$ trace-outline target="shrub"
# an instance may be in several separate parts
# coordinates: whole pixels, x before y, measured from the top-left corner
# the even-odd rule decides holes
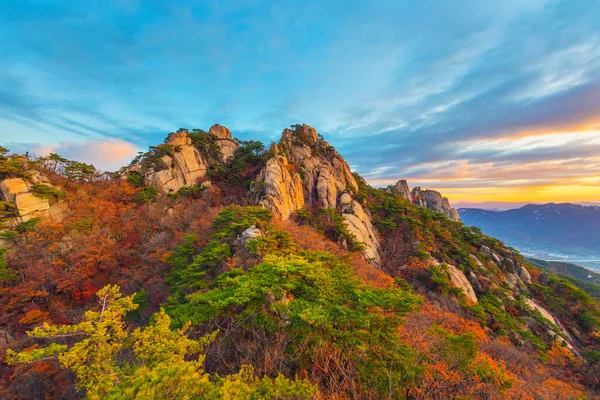
[[[138,193],[137,198],[137,200],[144,203],[151,203],[155,201],[156,201],[157,197],[158,197],[159,193],[158,189],[153,186],[146,186]]]
[[[23,222],[22,222],[17,225],[16,231],[19,233],[33,232],[34,231],[36,226],[41,220],[40,218],[33,218],[27,221]]]
[[[135,187],[142,187],[144,186],[144,182],[143,177],[141,173],[137,171],[130,171],[127,177],[127,181]]]
[[[53,200],[57,200],[62,198],[66,198],[67,194],[59,189],[53,187],[45,184],[35,184],[32,188],[32,192],[35,196],[39,197]]]

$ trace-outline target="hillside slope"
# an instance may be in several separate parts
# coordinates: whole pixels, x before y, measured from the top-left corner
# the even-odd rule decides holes
[[[236,141],[225,127],[176,132],[117,174],[98,174],[92,167],[55,156],[15,164],[12,157],[0,156],[0,183],[21,178],[27,186],[39,173],[52,187],[31,194],[62,206],[60,216],[45,214],[24,221],[13,198],[2,194],[5,209],[0,266],[0,397],[9,399],[78,398],[226,398],[399,398],[422,399],[455,398],[593,398],[600,387],[600,303],[567,280],[528,264],[516,251],[452,218],[449,205],[435,210],[414,203],[400,193],[370,187],[316,131],[305,124],[283,130],[281,141],[267,149],[260,143]]]

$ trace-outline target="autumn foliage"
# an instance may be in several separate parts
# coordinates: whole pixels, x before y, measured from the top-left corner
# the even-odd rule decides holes
[[[509,299],[496,282],[505,283],[507,273],[479,252],[482,243],[500,251],[502,244],[434,214],[362,188],[358,198],[368,203],[381,236],[383,267],[368,263],[347,239],[334,212],[322,209],[300,210],[298,220],[278,221],[264,208],[248,206],[247,185],[265,159],[263,146],[252,142],[241,164],[215,175],[213,189],[185,191],[176,196],[139,197],[144,188],[114,177],[72,180],[53,173],[53,160],[46,160],[46,172],[68,195],[63,200],[68,210],[60,221],[47,219],[2,229],[6,249],[0,252],[0,399],[136,398],[221,398],[436,399],[446,398],[567,399],[592,398],[599,386],[596,319],[597,303],[560,279],[550,277],[548,285],[540,285],[540,273],[531,269],[530,295],[565,321],[581,329],[582,354],[576,354],[557,342],[542,341],[537,332],[522,332],[525,321],[541,329],[548,326],[528,315],[521,298]],[[476,304],[468,303],[428,261],[432,257],[458,266],[468,273],[475,269],[472,255],[485,261],[481,286],[488,291]],[[256,238],[242,243],[241,234],[251,227],[261,232]]]

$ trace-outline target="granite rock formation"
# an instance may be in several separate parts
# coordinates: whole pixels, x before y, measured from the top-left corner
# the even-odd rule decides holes
[[[201,185],[207,181],[207,173],[210,167],[220,164],[225,164],[233,155],[239,146],[233,138],[228,128],[217,124],[212,126],[207,133],[188,132],[187,130],[181,130],[168,136],[165,143],[156,147],[161,153],[160,157],[156,157],[151,163],[147,162],[148,158],[137,164],[128,167],[125,172],[125,177],[134,172],[140,174],[145,185],[154,186],[163,194],[174,193],[183,187]],[[199,145],[191,138],[195,135],[202,135],[207,139]]]
[[[346,226],[357,242],[361,242],[365,245],[364,256],[378,265],[380,261],[377,237],[369,215],[355,199],[355,194],[358,189],[358,184],[348,165],[332,146],[317,135],[316,130],[308,125],[297,125],[290,129],[284,129],[280,142],[271,147],[273,155],[257,178],[253,186],[253,190],[259,204],[271,209],[276,216],[285,220],[294,212],[306,206],[332,208],[337,210],[343,215]]]
[[[8,178],[0,181],[0,200],[12,204],[14,207],[15,212],[12,218],[13,223],[17,223],[26,222],[35,218],[42,218],[53,217],[57,219],[61,218],[65,210],[65,206],[61,201],[41,196],[35,193],[35,188],[44,185],[59,190],[61,189],[52,184],[47,176],[36,170],[28,168],[29,161],[25,158],[21,156],[20,160],[26,168],[24,177],[18,177]]]
[[[425,208],[442,213],[452,220],[456,221],[460,221],[460,217],[457,211],[451,207],[448,199],[442,196],[440,192],[432,190],[423,190],[419,187],[415,187],[411,193],[413,202],[418,205]]]

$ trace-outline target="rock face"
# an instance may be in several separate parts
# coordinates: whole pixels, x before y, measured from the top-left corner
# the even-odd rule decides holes
[[[33,191],[34,184],[42,184],[57,188],[53,185],[49,183],[49,179],[38,171],[32,170],[27,170],[27,178],[8,178],[0,182],[0,200],[11,203],[15,206],[16,213],[15,216],[16,223],[25,222],[35,218],[39,218],[52,217],[57,219],[61,218],[64,211],[64,206],[59,201],[52,201],[48,198],[36,196]]]
[[[262,237],[262,232],[257,228],[254,225],[243,231],[239,239],[239,243],[244,246],[248,241],[259,238],[261,235]]]
[[[157,147],[162,146],[166,154],[159,158],[149,167],[143,163],[129,167],[126,171],[126,175],[136,171],[141,175],[145,184],[156,187],[163,194],[176,192],[183,187],[202,184],[207,178],[207,173],[210,167],[219,164],[224,164],[232,156],[239,146],[233,139],[230,130],[220,125],[213,125],[209,130],[209,141],[214,141],[219,150],[217,155],[209,152],[202,153],[199,148],[195,146],[187,130],[181,130],[168,136],[164,144]]]
[[[294,212],[306,206],[319,206],[336,209],[342,213],[347,228],[355,237],[356,241],[364,243],[365,247],[364,254],[366,258],[378,264],[380,263],[377,237],[369,216],[354,198],[354,194],[358,189],[358,185],[348,165],[332,146],[318,137],[315,129],[307,125],[297,126],[293,129],[285,129],[278,145],[272,146],[271,150],[274,155],[268,162],[257,178],[252,189],[260,204],[272,210],[275,215],[282,219],[287,219]]]
[[[304,189],[301,177],[295,172],[290,170],[290,165],[287,157],[283,155],[278,155],[270,159],[256,181],[264,186],[264,194],[260,202],[260,204],[272,210],[275,215],[284,220],[288,218],[295,211],[305,206]],[[273,148],[278,149],[274,145]]]
[[[444,214],[450,219],[456,221],[460,221],[460,216],[456,209],[452,208],[448,199],[442,196],[439,192],[432,190],[423,190],[419,187],[415,187],[411,192],[406,180],[400,180],[393,186],[385,189],[421,207],[427,208]]]
[[[228,159],[232,157],[239,146],[233,139],[230,130],[227,128],[218,124],[214,124],[209,130],[209,133],[216,137],[221,150],[222,157],[221,160],[224,164]]]
[[[28,193],[30,189],[28,184],[24,180],[20,178],[10,178],[0,182],[0,190],[5,200],[9,202],[15,202],[17,195],[22,194]]]
[[[415,187],[411,194],[413,203],[426,208],[442,213],[452,220],[456,221],[460,221],[460,217],[458,212],[450,206],[449,200],[441,195],[439,192],[432,190],[423,190],[419,187]]]
[[[397,194],[406,200],[413,202],[412,196],[410,191],[406,180],[400,180],[395,184],[394,188]]]

